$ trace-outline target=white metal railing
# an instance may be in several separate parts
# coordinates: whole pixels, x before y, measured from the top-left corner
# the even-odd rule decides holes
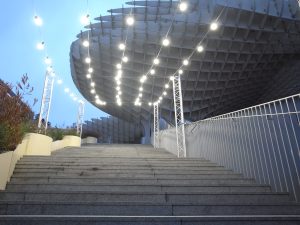
[[[218,163],[237,172],[241,172],[247,177],[256,179],[258,183],[266,184],[270,184],[275,191],[288,191],[298,201],[300,201],[300,122],[299,118],[300,108],[300,94],[295,95],[251,107],[225,114],[192,123],[186,126],[186,131],[187,157],[203,157]],[[172,143],[176,140],[174,129],[169,129],[160,132],[160,139],[161,147],[173,151]]]

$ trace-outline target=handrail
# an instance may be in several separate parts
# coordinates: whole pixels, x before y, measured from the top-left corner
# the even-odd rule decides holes
[[[240,173],[249,178],[255,178],[258,183],[265,184],[269,184],[276,191],[289,191],[296,201],[300,201],[300,125],[299,121],[300,107],[300,93],[290,96],[249,107],[202,120],[186,125],[185,130],[188,157],[203,157]],[[168,129],[160,132],[160,142],[162,147],[172,152],[175,135],[173,129]]]

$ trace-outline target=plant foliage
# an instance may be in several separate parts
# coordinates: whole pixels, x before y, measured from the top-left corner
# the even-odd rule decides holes
[[[34,88],[30,85],[28,75],[24,74],[21,78],[21,81],[14,86],[8,83],[0,82],[0,151],[14,150],[19,143],[21,142],[23,137],[26,132],[29,132],[35,129],[35,125],[32,121],[33,117],[33,113],[29,103],[24,101],[24,97],[32,94]],[[36,104],[37,100],[38,99],[34,99],[32,106]]]

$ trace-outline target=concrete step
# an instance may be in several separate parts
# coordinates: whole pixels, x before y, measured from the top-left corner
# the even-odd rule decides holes
[[[19,177],[13,176],[10,181],[10,183],[22,183],[51,184],[121,184],[119,185],[126,184],[154,184],[158,183],[164,185],[164,184],[177,185],[226,185],[249,184],[255,184],[255,179],[237,178],[224,178],[224,177],[217,179],[207,178],[209,179],[188,179],[184,178],[180,179],[167,179],[169,178],[162,179],[152,178],[154,177],[148,178],[131,178],[133,177],[125,178],[100,178],[96,179],[87,177],[61,177],[63,178],[55,177]]]
[[[98,167],[94,167],[86,169],[77,169],[69,168],[65,167],[67,168],[60,168],[34,169],[36,168],[30,169],[18,169],[18,168],[14,170],[14,174],[34,173],[37,174],[59,174],[61,173],[69,175],[76,174],[84,172],[84,173],[99,174],[132,174],[130,173],[137,174],[153,174],[158,175],[162,174],[171,175],[191,175],[198,174],[196,175],[213,174],[217,174],[221,175],[234,174],[232,171],[228,170],[190,170],[192,171],[178,169],[178,170],[172,169],[174,170],[166,169],[153,169],[151,168],[145,169],[99,169]]]
[[[105,165],[100,164],[90,165],[61,165],[37,164],[39,165],[31,164],[19,164],[14,168],[17,169],[78,169],[90,169],[94,170],[111,169],[128,169],[133,170],[131,169],[142,170],[150,169],[157,170],[166,170],[187,171],[212,170],[227,170],[223,167],[219,166],[183,166],[179,167],[174,165],[168,166],[145,165],[113,165],[109,164]]]
[[[233,225],[300,225],[300,215],[265,215],[261,216],[243,215],[238,215],[228,216],[224,215],[212,216],[188,216],[190,217],[182,216],[128,216],[84,215],[34,215],[30,216],[22,215],[1,216],[0,214],[0,225],[72,225],[127,225],[180,225]]]
[[[234,178],[241,178],[243,177],[239,174],[154,174],[146,174],[126,173],[112,174],[102,173],[104,174],[90,172],[92,171],[86,172],[87,171],[76,173],[67,173],[61,172],[45,173],[35,173],[31,172],[23,173],[14,173],[13,177],[42,177],[57,178],[55,177],[62,178],[71,178],[88,177],[96,179],[103,178],[128,178],[132,177],[137,178],[147,178],[168,179],[217,179],[221,178],[225,179]]]
[[[94,185],[87,184],[85,185],[63,184],[31,184],[25,183],[23,184],[8,184],[7,189],[11,191],[41,191],[39,190],[48,191],[85,191],[83,192],[92,191],[125,191],[146,192],[150,191],[161,192],[176,192],[176,191],[189,193],[190,192],[270,192],[271,190],[270,186],[262,185],[224,185],[212,186],[204,185],[200,186],[192,185],[194,186],[180,185],[171,185],[149,184],[142,184],[136,185],[130,184],[114,185],[110,184]]]
[[[140,216],[173,216],[171,215],[180,216],[213,215],[221,215],[225,213],[231,215],[283,215],[281,214],[290,215],[300,215],[300,209],[299,205],[290,203],[270,204],[245,204],[241,203],[233,204],[225,204],[221,203],[209,204],[195,204],[173,203],[158,204],[146,202],[103,202],[99,203],[79,202],[54,202],[50,203],[38,202],[22,202],[14,201],[4,202],[0,201],[0,214],[15,215],[90,215],[117,215]]]
[[[108,162],[113,161],[134,162],[159,162],[180,163],[206,163],[211,162],[211,161],[203,159],[185,158],[180,158],[180,159],[176,157],[172,158],[163,158],[159,157],[155,158],[143,158],[121,157],[116,156],[108,157],[103,156],[95,157],[75,157],[69,156],[65,157],[43,156],[25,156],[20,160],[23,162],[27,161],[40,162],[46,162],[53,161],[58,162],[60,161],[65,162],[74,161],[72,162],[93,161],[104,161]]]
[[[214,167],[221,168],[225,168],[223,167],[213,163],[204,163],[192,164],[184,163],[186,164],[170,163],[147,163],[149,162],[141,163],[132,163],[120,161],[121,162],[80,162],[82,163],[74,162],[18,162],[17,166],[23,167],[57,167],[55,166],[62,167],[69,167],[67,166],[74,167],[122,167],[138,167],[171,168],[181,168],[186,169],[191,168],[201,168],[205,167],[214,168]]]
[[[68,201],[79,202],[83,201],[98,202],[102,202],[109,201],[114,202],[118,201],[123,202],[145,202],[162,203],[166,202],[199,203],[215,203],[219,202],[228,203],[237,203],[241,202],[246,203],[269,203],[288,202],[290,199],[288,193],[279,193],[257,192],[234,192],[236,193],[225,192],[221,193],[217,192],[212,192],[208,193],[204,192],[164,192],[166,193],[158,192],[145,192],[141,193],[133,192],[114,192],[110,191],[106,192],[94,191],[85,192],[73,191],[62,192],[54,191],[44,191],[27,192],[19,191],[17,192],[9,191],[0,192],[0,200],[5,201],[36,201],[53,202],[62,201],[60,202]]]

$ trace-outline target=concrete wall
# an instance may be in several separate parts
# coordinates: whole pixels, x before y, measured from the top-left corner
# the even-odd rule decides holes
[[[85,144],[97,144],[98,142],[97,138],[93,137],[87,137],[81,140],[83,141],[80,143]]]
[[[81,145],[81,138],[77,136],[67,135],[63,137],[64,147],[80,147]]]
[[[25,136],[27,139],[26,155],[43,155],[47,156],[51,155],[51,147],[53,139],[45,135],[34,133],[30,133]]]
[[[26,134],[21,144],[19,144],[15,150],[1,154],[0,155],[0,190],[5,190],[6,185],[13,173],[15,166],[19,159],[20,159],[25,155],[40,155],[47,156],[51,155],[51,152],[61,149],[65,147],[81,147],[81,139],[76,136],[64,136],[63,140],[52,142],[52,138],[44,135],[34,133],[30,133]]]

